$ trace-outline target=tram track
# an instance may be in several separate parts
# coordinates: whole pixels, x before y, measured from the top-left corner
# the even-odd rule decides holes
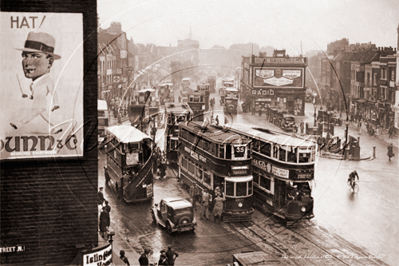
[[[259,223],[252,221],[233,225],[240,233],[251,238],[260,240],[265,243],[273,249],[267,248],[262,250],[269,253],[274,252],[284,259],[291,261],[295,265],[387,265],[371,256],[356,250],[346,243],[336,237],[327,236],[324,232],[319,231],[317,235],[311,232],[312,228],[308,225],[299,228],[283,227],[276,231],[276,223],[270,219],[264,219]]]

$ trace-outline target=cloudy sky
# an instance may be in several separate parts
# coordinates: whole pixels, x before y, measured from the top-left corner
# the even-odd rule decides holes
[[[396,47],[397,41],[397,29],[399,22],[399,0],[248,0],[107,0],[98,0],[98,12],[102,27],[108,27],[111,21],[122,22],[122,30],[127,32],[128,38],[132,37],[135,43],[151,43],[164,46],[177,46],[177,40],[189,38],[190,26],[192,30],[192,39],[198,40],[201,48],[209,48],[216,44],[228,48],[231,44],[252,42],[264,46],[272,46],[278,49],[286,49],[291,56],[300,54],[302,41],[303,52],[311,50],[325,50],[329,42],[345,38],[349,38],[350,43],[358,43],[371,42],[379,46],[389,46]]]

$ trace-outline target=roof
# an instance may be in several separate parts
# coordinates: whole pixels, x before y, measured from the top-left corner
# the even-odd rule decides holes
[[[168,205],[174,208],[174,209],[178,209],[192,207],[192,204],[188,201],[182,198],[175,197],[171,198],[167,198],[163,199],[167,204]]]
[[[253,139],[259,139],[264,141],[271,142],[281,145],[285,146],[300,147],[310,147],[314,146],[314,142],[306,140],[290,135],[278,132],[272,132],[265,128],[246,127],[245,129],[233,127],[232,129],[236,132],[244,135],[249,137]]]
[[[142,132],[138,129],[129,125],[115,125],[117,126],[108,127],[106,128],[106,132],[112,134],[119,142],[124,143],[135,143],[143,141],[144,139],[148,139],[152,140],[149,136]]]
[[[221,144],[229,143],[230,144],[246,144],[250,142],[250,140],[243,136],[232,131],[228,128],[225,128],[221,126],[211,125],[208,124],[206,127],[202,127],[204,122],[196,121],[191,121],[188,125],[184,123],[180,122],[179,124],[181,127],[186,129],[205,139],[207,139],[213,142]]]
[[[192,112],[191,108],[190,107],[187,103],[183,102],[181,103],[173,102],[175,103],[170,103],[167,105],[165,105],[166,112],[168,113],[181,114],[185,113]]]
[[[98,100],[98,110],[101,111],[106,111],[108,110],[107,106],[107,102],[104,100]]]

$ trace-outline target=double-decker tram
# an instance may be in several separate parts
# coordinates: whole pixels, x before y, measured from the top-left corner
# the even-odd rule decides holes
[[[314,217],[313,211],[314,201],[311,193],[315,174],[316,143],[281,133],[274,133],[266,129],[260,128],[252,128],[248,127],[243,131],[236,129],[231,129],[235,132],[252,139],[253,146],[252,151],[252,172],[254,181],[254,206],[258,206],[266,212],[270,213],[287,221],[295,221],[299,219],[309,219]]]
[[[166,154],[166,159],[168,160],[169,164],[173,166],[177,163],[178,156],[177,154],[178,142],[179,128],[178,123],[180,122],[191,121],[192,111],[187,103],[166,103],[165,108],[165,131],[164,135],[165,143],[164,150]]]
[[[202,122],[193,121],[189,123],[179,123],[180,130],[179,134],[178,163],[180,180],[187,186],[196,185],[202,190],[209,190],[212,197],[214,199],[216,189],[221,191],[225,197],[222,220],[226,222],[243,221],[248,221],[254,211],[252,207],[253,186],[253,182],[251,162],[251,140],[247,137],[235,133],[223,127],[212,125],[203,126]]]
[[[136,128],[128,125],[119,125],[106,128],[106,139],[107,145],[106,149],[107,159],[107,165],[105,169],[106,184],[122,199],[127,202],[135,202],[149,200],[153,198],[152,149],[152,139],[147,135]]]

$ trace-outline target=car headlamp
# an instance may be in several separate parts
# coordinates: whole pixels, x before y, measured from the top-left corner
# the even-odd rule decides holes
[[[239,204],[238,202],[238,207],[240,207],[240,209],[243,205],[241,201]]]

